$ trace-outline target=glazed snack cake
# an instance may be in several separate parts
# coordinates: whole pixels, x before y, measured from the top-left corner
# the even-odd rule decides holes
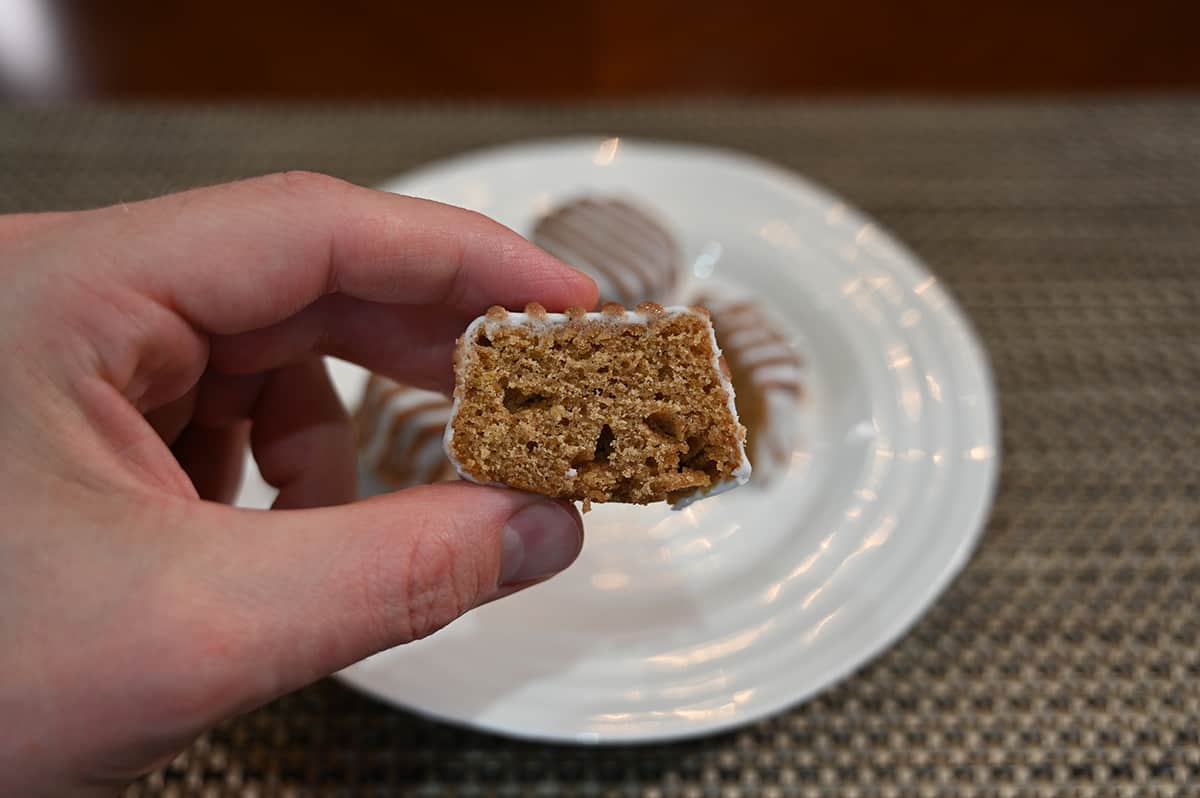
[[[738,421],[734,395],[707,313],[703,308],[664,307],[644,302],[631,312],[616,304],[606,304],[598,314],[576,308],[555,315],[532,303],[520,314],[496,306],[470,324],[458,342],[455,359],[456,384],[453,409],[444,440],[446,454],[464,479],[585,502],[622,502],[643,504],[666,500],[678,508],[698,499],[747,482],[751,469],[744,450],[745,430]]]
[[[708,308],[731,371],[731,380],[737,393],[741,420],[748,429],[747,445],[756,467],[756,485],[762,486],[785,471],[791,462],[798,443],[797,407],[803,396],[802,370],[803,360],[782,329],[773,322],[765,305],[747,296],[702,294],[693,300]]]
[[[629,198],[584,196],[560,205],[538,221],[530,237],[533,242],[565,262],[591,276],[597,283],[601,302],[612,302],[632,306],[641,301],[668,303],[674,300],[684,271],[678,244],[655,214]]]
[[[357,434],[357,447],[361,473],[367,476],[372,484],[391,489],[398,489],[458,478],[445,457],[442,446],[443,433],[451,411],[451,401],[441,394],[400,384],[378,374],[371,374],[365,387],[364,395],[353,419]]]

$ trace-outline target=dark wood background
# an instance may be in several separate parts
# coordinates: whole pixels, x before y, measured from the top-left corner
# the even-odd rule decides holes
[[[384,2],[321,0],[0,0],[4,3],[41,3],[59,49],[60,77],[53,85],[21,86],[11,77],[0,84],[11,95],[171,100],[279,99],[310,100],[428,98],[557,99],[732,95],[925,94],[1031,94],[1065,91],[1187,90],[1200,88],[1200,2],[1073,0],[1022,2],[951,0],[871,0],[717,3],[639,0],[559,0],[555,2]]]

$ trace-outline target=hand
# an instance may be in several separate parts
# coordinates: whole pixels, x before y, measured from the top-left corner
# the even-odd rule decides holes
[[[0,795],[110,794],[118,785],[163,764],[203,729],[386,648],[425,636],[471,608],[543,579],[570,564],[583,541],[579,516],[570,504],[465,483],[441,484],[356,503],[354,453],[349,423],[324,370],[320,355],[337,355],[410,384],[447,389],[453,340],[470,319],[494,303],[514,307],[535,300],[552,309],[596,303],[593,283],[494,222],[458,208],[358,188],[331,178],[302,173],[279,175],[90,212],[0,217],[0,502]],[[271,512],[229,508],[247,440],[265,479],[280,490]]]

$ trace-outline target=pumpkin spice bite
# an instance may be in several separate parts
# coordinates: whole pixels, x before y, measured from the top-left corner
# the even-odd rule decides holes
[[[746,482],[751,470],[744,451],[745,430],[738,422],[732,389],[706,310],[644,303],[629,311],[617,304],[606,304],[598,314],[573,308],[562,314],[549,314],[539,304],[528,305],[522,314],[494,307],[468,327],[456,347],[454,408],[445,436],[445,451],[461,476],[476,482],[502,485],[554,497],[591,502],[649,503],[666,500],[677,507]]]

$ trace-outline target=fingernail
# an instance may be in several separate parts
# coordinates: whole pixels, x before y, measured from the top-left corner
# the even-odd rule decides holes
[[[546,577],[565,569],[577,556],[581,546],[581,528],[576,514],[561,503],[549,501],[539,501],[525,507],[509,519],[503,534],[500,586],[509,586]]]

